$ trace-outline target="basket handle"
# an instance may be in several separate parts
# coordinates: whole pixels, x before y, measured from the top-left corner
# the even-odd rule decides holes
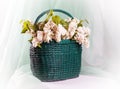
[[[55,12],[60,12],[68,16],[73,19],[73,16],[69,13],[63,10],[59,9],[51,9]],[[34,24],[38,24],[37,23],[41,17],[50,11],[51,10],[47,10],[43,12],[36,18],[36,19]]]

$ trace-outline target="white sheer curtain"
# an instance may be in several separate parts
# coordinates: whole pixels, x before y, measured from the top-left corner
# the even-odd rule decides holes
[[[106,32],[105,39],[105,51],[106,55],[105,56],[105,61],[106,59],[105,64],[107,65],[105,69],[113,73],[117,78],[118,79],[120,80],[120,39],[119,41],[120,37],[120,24],[119,26],[120,22],[120,1],[118,0],[105,0],[105,6],[104,11],[105,13],[103,14],[104,20],[105,34]]]
[[[90,42],[91,40],[91,45],[89,49],[85,49],[84,48],[82,57],[83,59],[82,69],[82,73],[88,75],[93,74],[94,76],[101,75],[109,75],[105,72],[109,72],[118,78],[120,78],[119,73],[120,75],[120,70],[119,66],[120,62],[120,58],[119,54],[120,52],[119,47],[120,43],[119,39],[120,27],[119,23],[120,23],[120,9],[119,1],[115,0],[84,0],[3,0],[5,1],[0,0],[0,6],[0,11],[2,12],[0,16],[0,89],[6,89],[4,88],[15,89],[31,89],[35,88],[34,85],[37,85],[40,81],[33,77],[30,71],[29,64],[29,48],[30,44],[27,41],[29,37],[24,35],[20,34],[21,30],[21,26],[18,22],[22,19],[29,19],[33,22],[37,16],[43,11],[47,9],[54,8],[64,9],[65,10],[70,12],[74,16],[78,18],[85,18],[89,20],[90,21],[91,35]],[[47,88],[45,87],[47,86],[43,86],[41,82],[39,89]],[[13,85],[15,81],[16,85],[14,86],[10,83],[13,83]]]

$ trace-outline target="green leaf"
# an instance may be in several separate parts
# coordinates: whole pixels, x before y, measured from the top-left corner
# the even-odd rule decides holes
[[[57,24],[60,24],[61,19],[60,16],[56,15],[54,16],[52,16],[52,20],[55,24],[59,25]]]
[[[48,13],[48,16],[53,16],[53,10],[49,10],[51,11]]]
[[[87,19],[86,18],[85,21],[88,25],[89,23]]]
[[[37,24],[37,28],[42,31],[43,31],[43,30],[45,23],[46,22],[40,22]]]
[[[46,18],[44,22],[48,22],[48,21],[53,15],[53,10],[50,10],[49,13],[48,13]]]
[[[39,43],[37,47],[42,48],[42,47]]]
[[[61,18],[60,24],[66,29],[68,29],[69,23],[62,19]]]
[[[23,28],[21,33],[24,33],[28,30],[26,28]]]
[[[24,33],[29,30],[30,32],[31,29],[35,31],[36,29],[35,25],[33,25],[29,20],[23,21],[22,19],[21,24],[22,22],[22,32],[20,33]]]
[[[81,19],[78,25],[78,27],[82,26],[81,27],[83,26],[83,22],[85,21],[82,20]]]
[[[84,23],[84,22],[88,24],[90,23],[85,19],[86,20],[80,20],[79,25],[78,23],[78,27],[81,26],[82,27]]]
[[[24,20],[20,20],[20,24],[22,24]]]
[[[33,38],[32,36],[32,38],[27,41],[32,42]]]

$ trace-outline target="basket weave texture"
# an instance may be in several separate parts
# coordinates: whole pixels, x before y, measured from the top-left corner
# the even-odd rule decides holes
[[[30,51],[31,67],[31,68],[33,75],[40,79],[42,81],[55,81],[68,79],[78,77],[80,72],[81,64],[81,55],[82,49],[81,45],[77,44],[75,41],[71,40],[63,40],[59,43],[55,43],[57,42],[53,41],[49,43],[44,43],[42,44],[42,48],[36,47],[38,48],[34,48],[31,44]]]

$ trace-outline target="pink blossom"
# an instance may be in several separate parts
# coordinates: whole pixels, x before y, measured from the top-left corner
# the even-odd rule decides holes
[[[51,30],[55,27],[53,26],[58,26],[51,20],[50,20],[45,24],[44,29],[49,29]]]
[[[67,31],[61,24],[59,24],[57,29],[62,36],[66,35]]]
[[[83,27],[78,27],[77,29],[78,33],[83,34],[86,32],[84,30]]]
[[[38,39],[37,38],[36,36],[34,39],[33,37],[32,43],[33,47],[37,47],[39,43]]]
[[[44,26],[43,30],[50,30],[49,20]]]
[[[54,29],[54,27],[58,26],[51,20],[50,19],[49,24],[51,29]]]
[[[26,31],[26,33],[31,35],[33,37],[37,36],[36,35],[35,31],[33,29],[29,29],[31,30]]]
[[[67,30],[60,24],[59,24],[55,33],[55,37],[53,38],[57,41],[55,42],[59,42],[63,39],[69,38],[66,36],[69,36]]]
[[[48,29],[44,29],[44,42],[50,43],[48,42],[52,41],[52,37],[53,33],[52,31]]]
[[[37,31],[37,38],[40,43],[44,42],[43,41],[43,31]]]
[[[90,34],[90,30],[87,26],[85,29],[84,27],[84,29],[85,34],[84,32],[85,36],[89,36]]]
[[[76,31],[77,27],[77,23],[73,20],[72,20],[69,25],[68,30],[70,38],[72,38]]]
[[[65,19],[66,22],[69,22],[73,19],[70,18]]]
[[[84,38],[85,38],[83,34],[77,33],[74,37],[74,38],[76,41],[77,42],[80,44],[83,44],[84,42]]]
[[[89,49],[89,41],[86,37],[84,40],[84,43],[83,43],[87,49],[88,47]]]
[[[81,21],[76,18],[73,19],[69,19],[65,20],[70,23],[69,24],[68,29],[66,29],[60,24],[56,25],[52,20],[50,20],[44,25],[43,30],[44,31],[40,31],[34,32],[35,31],[31,29],[31,30],[27,32],[32,35],[33,38],[32,43],[34,47],[36,47],[43,42],[45,42],[49,43],[53,39],[57,42],[59,42],[64,39],[72,39],[76,40],[76,42],[83,45],[88,48],[89,46],[89,40],[88,38],[90,34],[90,29],[87,27],[82,26],[84,27],[78,27],[78,23]]]
[[[80,21],[79,19],[75,18],[71,20],[73,21],[71,22],[74,22],[78,24]]]
[[[57,41],[55,42],[60,42],[61,40],[61,33],[58,31],[56,31],[55,38],[53,38]]]

